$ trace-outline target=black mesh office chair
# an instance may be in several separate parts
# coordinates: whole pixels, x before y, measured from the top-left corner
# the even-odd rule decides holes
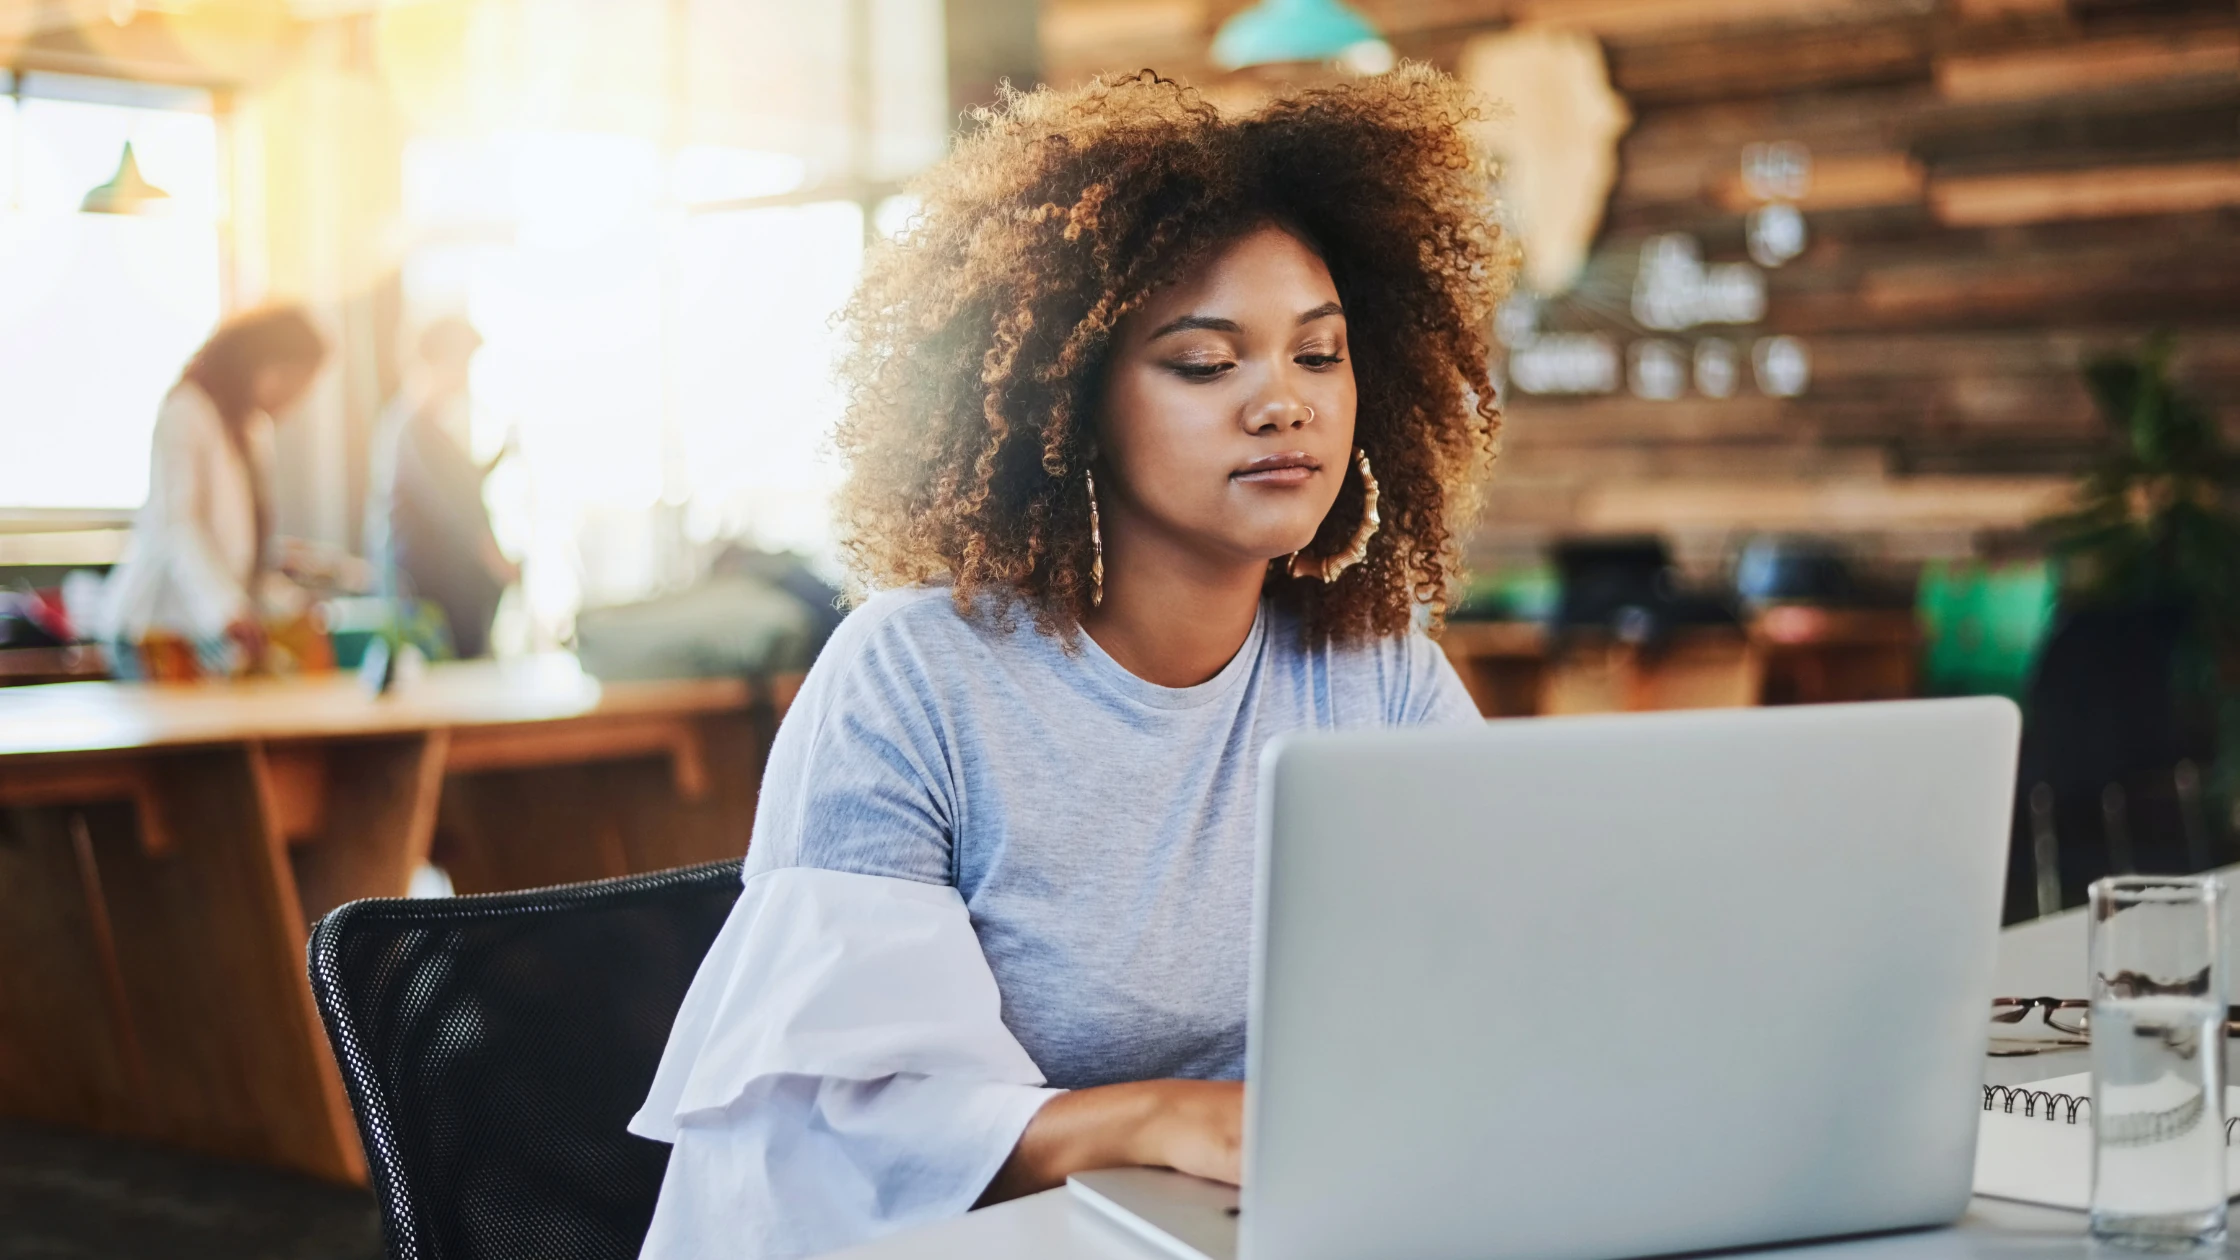
[[[309,944],[310,980],[358,1122],[392,1260],[631,1260],[649,1226],[669,1147],[628,1134],[624,1124],[642,1103],[688,985],[740,892],[740,862],[734,860],[635,877],[508,894],[416,900],[368,900],[345,905],[318,921]]]
[[[2090,882],[2106,873],[2185,873],[2230,860],[2224,826],[2209,811],[2203,772],[2216,756],[2215,719],[2206,696],[2187,693],[2176,673],[2185,618],[2171,609],[2085,609],[2065,614],[2050,637],[2029,688],[2009,872],[2006,919],[2011,922],[2083,903]]]

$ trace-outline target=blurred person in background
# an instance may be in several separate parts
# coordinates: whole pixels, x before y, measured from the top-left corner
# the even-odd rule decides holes
[[[464,318],[445,317],[422,330],[404,387],[385,411],[376,435],[368,506],[367,545],[385,596],[428,601],[444,613],[457,657],[471,659],[488,655],[491,625],[504,591],[520,578],[521,568],[503,554],[493,533],[483,498],[483,484],[507,451],[487,463],[476,463],[469,451],[469,390],[471,362],[484,340]]]
[[[197,352],[161,405],[154,432],[148,496],[135,522],[132,541],[107,586],[104,633],[114,646],[113,667],[121,677],[169,678],[243,673],[264,666],[269,641],[266,621],[287,589],[272,560],[274,429],[306,395],[328,353],[325,341],[303,308],[279,304],[226,319]]]

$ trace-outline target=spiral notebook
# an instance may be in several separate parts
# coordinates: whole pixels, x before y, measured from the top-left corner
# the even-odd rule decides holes
[[[1977,1194],[2080,1210],[2089,1206],[2092,1154],[2091,1075],[2076,1074],[2015,1086],[1985,1086],[1973,1187]],[[2228,1195],[2240,1198],[2240,1152],[2227,1157]],[[2225,1116],[2240,1117],[2240,1087],[2226,1087]],[[2240,1133],[2240,1118],[2225,1122],[2228,1147]],[[2192,1095],[2194,1116],[2201,1112],[2199,1090]],[[2182,1104],[2171,1113],[2184,1119]]]

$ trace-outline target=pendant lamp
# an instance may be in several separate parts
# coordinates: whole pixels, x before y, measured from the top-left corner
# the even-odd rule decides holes
[[[1260,0],[1227,20],[1216,34],[1211,51],[1213,62],[1226,69],[1281,63],[1338,61],[1361,73],[1379,73],[1392,67],[1393,53],[1372,24],[1340,0]]]
[[[144,214],[158,209],[170,196],[167,192],[149,183],[141,174],[132,146],[128,140],[124,146],[117,173],[107,182],[88,191],[81,204],[81,211],[89,213],[120,214]]]

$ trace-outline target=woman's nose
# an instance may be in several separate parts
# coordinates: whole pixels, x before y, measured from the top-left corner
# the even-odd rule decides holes
[[[1257,401],[1246,408],[1244,419],[1247,432],[1258,434],[1300,429],[1314,419],[1313,408],[1297,398],[1285,397],[1271,397]]]

